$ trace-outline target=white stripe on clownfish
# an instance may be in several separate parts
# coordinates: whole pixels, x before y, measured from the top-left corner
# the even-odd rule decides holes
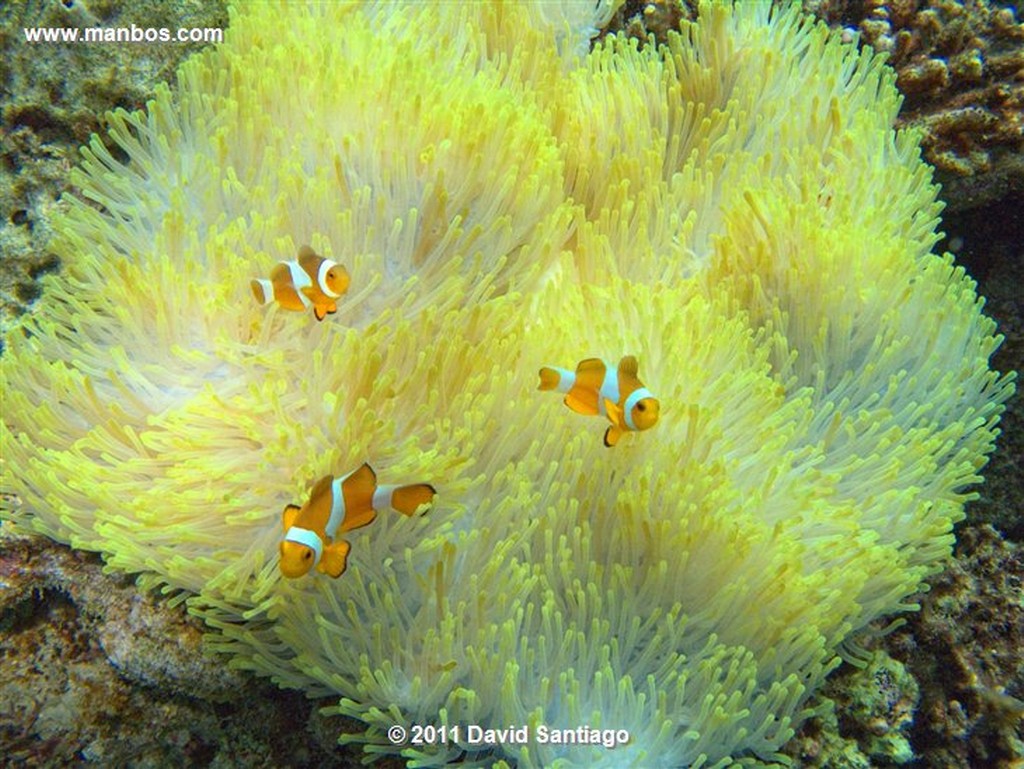
[[[332,484],[332,508],[325,530],[326,535],[333,539],[345,517],[346,507],[341,485],[356,471],[352,471],[344,476],[335,479]],[[374,510],[392,506],[393,493],[399,486],[395,484],[381,484],[375,489],[371,503]]]
[[[333,540],[344,518],[346,509],[342,485],[353,473],[354,471],[335,479],[332,484],[332,505],[330,514],[327,522],[325,526],[325,534]]]
[[[318,272],[317,279],[318,284],[322,292],[329,297],[334,299],[339,298],[343,294],[332,291],[327,280],[327,275],[330,270],[337,266],[337,262],[331,260],[325,259],[320,265]]]
[[[631,430],[637,430],[632,414],[634,408],[640,400],[647,398],[654,398],[653,394],[645,387],[640,387],[632,392],[626,399],[623,409],[623,413],[626,425]]]
[[[386,507],[394,507],[394,492],[400,487],[395,484],[385,484],[378,486],[373,497],[373,505],[375,509]]]
[[[284,262],[289,270],[291,281],[297,297],[305,309],[311,308],[312,303],[302,290],[303,288],[311,286],[312,282],[309,276],[301,266],[298,261],[292,260]]]
[[[316,532],[296,526],[292,526],[287,531],[284,539],[310,548],[314,554],[314,558],[312,566],[315,568],[319,563],[321,559],[323,551],[323,541]]]
[[[598,411],[600,416],[607,416],[607,410],[604,403],[606,399],[614,403],[618,403],[619,399],[619,381],[618,372],[615,367],[606,364],[605,375],[599,392],[600,396],[598,399]]]
[[[574,371],[559,367],[549,367],[558,374],[558,381],[555,390],[562,393],[568,393],[575,384],[576,377]]]

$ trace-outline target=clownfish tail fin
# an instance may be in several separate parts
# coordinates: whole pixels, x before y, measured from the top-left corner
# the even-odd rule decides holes
[[[555,369],[548,367],[542,367],[539,372],[540,382],[537,390],[546,391],[555,390],[560,382],[560,375]]]
[[[393,489],[391,499],[391,507],[407,516],[411,516],[422,506],[431,504],[436,492],[432,485],[423,483],[400,486]]]
[[[250,283],[251,289],[254,297],[259,304],[264,305],[268,304],[273,298],[273,288],[270,280],[260,279],[253,279]]]

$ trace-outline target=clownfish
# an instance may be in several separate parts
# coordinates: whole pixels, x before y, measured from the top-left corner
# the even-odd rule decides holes
[[[284,310],[303,311],[311,307],[318,321],[322,321],[326,315],[335,313],[337,309],[336,300],[347,292],[351,279],[345,267],[318,255],[309,246],[305,245],[299,249],[297,260],[278,263],[271,271],[269,279],[253,279],[250,284],[254,297],[263,306],[275,300]]]
[[[436,492],[433,486],[423,483],[402,486],[377,484],[376,472],[365,462],[356,470],[343,477],[325,476],[315,483],[305,506],[287,505],[283,512],[284,539],[280,542],[280,568],[284,577],[299,578],[314,568],[336,579],[346,570],[350,543],[337,538],[338,533],[352,530],[370,524],[380,508],[388,506],[410,517],[422,506],[430,504]]]
[[[589,358],[579,363],[575,371],[554,367],[541,367],[539,390],[556,390],[567,394],[563,402],[572,410],[583,415],[605,415],[611,423],[604,435],[604,446],[615,446],[624,431],[644,431],[655,425],[659,417],[660,403],[637,378],[638,364],[635,356],[624,356],[616,368],[598,358]]]

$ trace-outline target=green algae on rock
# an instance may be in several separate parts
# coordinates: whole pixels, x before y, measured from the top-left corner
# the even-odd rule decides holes
[[[335,711],[364,720],[369,753],[399,753],[424,765],[505,758],[526,765],[664,763],[709,766],[775,760],[851,634],[877,617],[902,610],[951,549],[953,527],[992,446],[1011,383],[987,363],[999,341],[968,276],[933,248],[939,207],[914,134],[891,131],[898,103],[891,70],[787,10],[711,3],[663,47],[609,38],[588,55],[580,47],[600,20],[571,2],[548,30],[520,4],[256,4],[234,16],[225,43],[184,63],[175,95],[164,88],[144,113],[115,115],[111,132],[124,161],[94,141],[74,179],[84,198],[59,223],[55,249],[66,263],[2,358],[4,485],[24,502],[8,515],[16,524],[105,555],[108,563],[178,595],[213,628],[210,646],[285,686],[339,698]],[[275,561],[283,508],[320,476],[346,472],[367,460],[388,477],[430,480],[439,493],[428,517],[384,517],[353,536],[349,569],[341,579],[281,580]],[[634,354],[663,405],[660,424],[607,450],[589,422],[535,392],[537,368],[549,362]],[[255,306],[247,281],[306,244],[349,268],[353,287],[325,322]],[[392,745],[385,736],[392,724],[628,729],[627,745]]]

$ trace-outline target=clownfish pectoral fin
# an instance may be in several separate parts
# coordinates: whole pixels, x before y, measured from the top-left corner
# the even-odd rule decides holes
[[[617,404],[606,398],[604,401],[607,417],[611,421],[613,425],[618,426],[623,424],[622,417],[623,413]]]
[[[294,525],[301,509],[298,505],[290,504],[283,509],[283,527],[286,532]]]
[[[550,367],[542,367],[539,372],[540,382],[538,386],[538,390],[545,391],[556,390],[561,378],[558,372],[554,369]]]
[[[407,516],[412,516],[420,507],[431,504],[436,493],[434,486],[424,483],[396,487],[392,493],[391,506],[395,509]]]
[[[350,549],[349,543],[343,540],[338,541],[325,547],[320,562],[317,567],[319,571],[328,575],[333,578],[337,578],[347,569],[347,559]]]
[[[377,486],[376,473],[368,463],[363,463],[358,469],[345,478],[342,484],[345,506],[345,516],[340,528],[341,531],[349,531],[366,525],[373,521],[376,515],[373,505],[373,499]]]
[[[634,379],[638,377],[638,363],[635,356],[629,355],[631,356],[624,356],[620,361],[618,367],[618,372]]]
[[[607,447],[612,447],[616,445],[623,432],[617,426],[609,426],[604,435],[604,445]]]

